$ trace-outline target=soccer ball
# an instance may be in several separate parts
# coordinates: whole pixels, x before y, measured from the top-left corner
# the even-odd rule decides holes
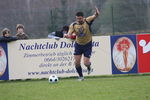
[[[58,82],[59,79],[58,78],[56,75],[50,75],[48,80],[50,83],[54,83]]]

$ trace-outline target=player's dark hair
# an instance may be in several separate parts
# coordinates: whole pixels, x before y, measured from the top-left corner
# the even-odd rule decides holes
[[[84,16],[83,12],[78,12],[77,11],[76,16],[82,16],[83,17]]]

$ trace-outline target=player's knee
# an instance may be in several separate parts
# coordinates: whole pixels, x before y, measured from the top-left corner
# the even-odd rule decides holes
[[[91,62],[84,62],[84,65],[87,66],[91,66]]]

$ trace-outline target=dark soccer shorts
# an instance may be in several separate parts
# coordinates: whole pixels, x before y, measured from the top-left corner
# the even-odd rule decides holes
[[[90,58],[91,57],[92,49],[92,41],[91,41],[85,45],[81,45],[77,43],[75,43],[74,48],[75,46],[74,55],[80,55],[84,54],[85,57]]]

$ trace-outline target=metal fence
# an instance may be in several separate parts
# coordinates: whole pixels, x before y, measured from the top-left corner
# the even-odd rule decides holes
[[[45,1],[39,0],[20,0],[19,4],[20,3],[21,3],[25,4],[20,6],[15,7],[11,1],[10,0],[6,8],[5,5],[1,6],[0,7],[0,30],[1,30],[5,27],[7,27],[13,31],[11,32],[15,35],[16,29],[15,30],[16,24],[21,23],[25,25],[25,30],[31,38],[43,38],[47,37],[50,32],[56,31],[61,29],[64,25],[68,25],[75,21],[75,13],[80,10],[84,12],[86,17],[93,14],[94,12],[94,7],[95,5],[99,8],[101,12],[99,17],[95,20],[92,26],[93,33],[96,35],[106,35],[127,34],[136,33],[143,32],[141,33],[150,32],[150,0],[43,0]],[[2,1],[0,2],[5,2],[9,0],[4,0],[6,1]],[[18,3],[18,0],[15,1]]]

